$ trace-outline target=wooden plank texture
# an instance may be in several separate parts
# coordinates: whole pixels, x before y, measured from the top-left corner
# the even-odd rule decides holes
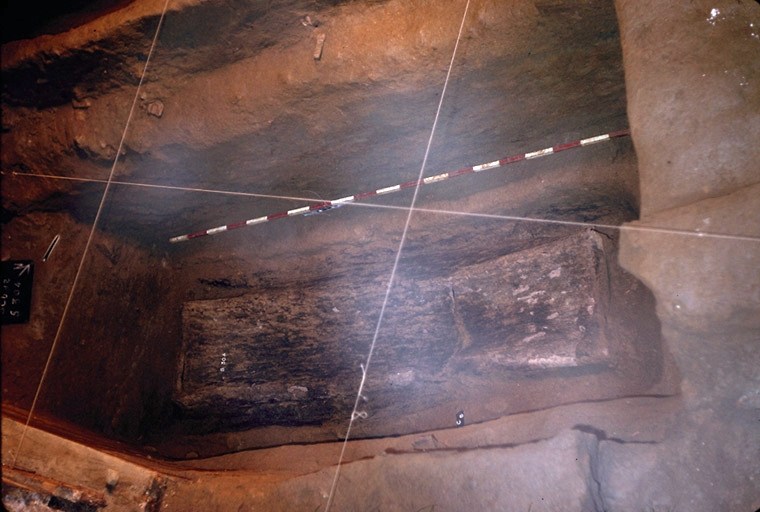
[[[458,270],[446,277],[414,279],[414,267],[402,268],[393,287],[367,377],[366,393],[370,395],[373,409],[404,413],[423,403],[445,403],[455,383],[467,377],[495,390],[520,375],[555,369],[591,366],[608,360],[608,345],[603,335],[608,282],[605,254],[599,235],[590,230]],[[353,282],[350,277],[267,290],[234,298],[186,302],[183,309],[183,354],[179,365],[175,399],[188,416],[227,418],[227,426],[316,425],[343,418],[350,412],[375,328],[387,277],[382,275],[373,281]]]

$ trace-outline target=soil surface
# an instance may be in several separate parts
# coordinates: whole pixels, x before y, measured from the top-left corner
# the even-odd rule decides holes
[[[60,482],[78,483],[115,510],[133,505],[152,510],[325,510],[753,510],[760,506],[758,331],[760,257],[757,195],[758,69],[760,6],[746,0],[668,6],[656,1],[472,0],[458,36],[466,2],[381,0],[252,2],[186,0],[179,2],[136,0],[69,15],[2,47],[2,260],[34,261],[30,322],[2,326],[3,464]],[[309,206],[623,129],[633,134],[426,185],[373,196],[310,215],[297,214],[175,244],[171,237]],[[107,484],[104,468],[131,474],[129,484]],[[14,419],[32,426],[28,448]],[[4,486],[5,502],[27,499]],[[79,473],[63,459],[87,460]],[[28,474],[19,472],[14,483],[23,488]]]
[[[366,353],[406,218],[404,209],[412,199],[411,189],[365,202],[374,209],[353,205],[312,216],[291,218],[179,244],[167,243],[171,236],[409,181],[418,173],[455,42],[462,5],[445,3],[354,2],[318,8],[293,1],[276,7],[199,3],[168,12],[139,92],[134,93],[159,15],[131,3],[117,25],[114,12],[65,34],[6,45],[4,140],[5,259],[41,253],[57,233],[62,238],[48,262],[38,261],[31,323],[3,328],[16,341],[4,350],[6,402],[29,408],[54,339],[57,343],[35,408],[38,414],[60,417],[109,436],[142,444],[164,438],[186,415],[175,387],[184,360],[182,311],[195,301],[252,297],[274,305],[284,321],[313,316],[320,307],[364,310],[366,329],[348,322],[329,333],[343,362],[333,362],[351,389]],[[574,6],[476,2],[469,9],[424,174],[432,175],[626,127],[622,66],[613,6],[605,2]],[[478,272],[476,266],[580,232],[582,227],[461,216],[476,213],[616,224],[635,218],[637,205],[636,169],[630,141],[624,138],[499,170],[456,178],[420,189],[417,206],[451,213],[417,213],[411,218],[399,264],[398,308],[412,308],[417,280],[434,280],[436,289],[457,272]],[[428,311],[427,335],[405,320],[383,335],[384,339],[468,342],[445,327],[453,317],[450,309]],[[232,403],[217,407],[237,419],[235,430],[288,421],[255,417],[277,415],[271,406],[251,410]],[[377,383],[410,368],[400,351],[378,369]],[[217,373],[226,343],[222,337],[199,364]],[[207,415],[195,433],[231,428]],[[41,174],[80,179],[106,179],[112,171],[115,184],[88,182],[32,177]],[[37,59],[52,47],[61,55],[41,68]],[[323,54],[315,61],[312,48],[318,35],[326,35]],[[89,28],[104,31],[84,44],[77,39]],[[342,405],[329,419],[340,424],[349,413]],[[345,336],[356,337],[355,348],[340,350]],[[316,322],[307,336],[329,335]],[[426,392],[404,410],[427,403]],[[58,337],[58,324],[70,294],[71,299]],[[119,141],[127,117],[130,121],[124,142]],[[135,112],[127,115],[136,93]],[[97,214],[97,228],[87,237]]]

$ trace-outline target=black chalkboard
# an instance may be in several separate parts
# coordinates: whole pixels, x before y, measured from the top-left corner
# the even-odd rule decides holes
[[[24,323],[29,321],[33,278],[33,260],[10,260],[1,262],[2,293],[0,295],[0,305],[1,321],[2,325]]]

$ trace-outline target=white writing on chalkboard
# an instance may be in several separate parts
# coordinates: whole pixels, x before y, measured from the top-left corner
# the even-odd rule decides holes
[[[25,261],[2,261],[2,290],[0,294],[0,316],[2,324],[23,323],[28,322],[30,309],[33,269],[33,261],[23,260]]]

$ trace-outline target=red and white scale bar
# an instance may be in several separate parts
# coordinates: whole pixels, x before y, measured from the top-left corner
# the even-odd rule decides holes
[[[588,138],[557,145],[536,151],[510,156],[494,161],[428,177],[419,180],[411,181],[333,200],[316,203],[311,205],[268,215],[171,238],[170,242],[175,243],[245,227],[268,222],[283,218],[296,216],[333,206],[338,206],[366,199],[371,197],[383,195],[414,187],[436,183],[460,176],[498,168],[513,163],[542,157],[563,151],[607,141],[616,138],[630,135],[629,129],[624,129]]]

